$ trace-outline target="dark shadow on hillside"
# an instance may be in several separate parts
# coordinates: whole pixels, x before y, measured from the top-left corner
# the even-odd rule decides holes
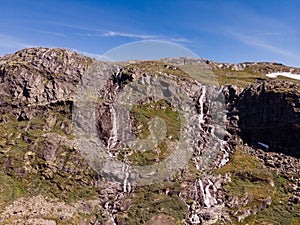
[[[271,92],[266,92],[262,89],[258,94],[249,89],[250,90],[246,90],[239,100],[236,106],[238,113],[239,120],[238,121],[239,130],[240,130],[239,134],[243,141],[254,147],[259,147],[268,151],[281,152],[288,155],[300,158],[300,112],[298,112],[293,99],[287,93]]]

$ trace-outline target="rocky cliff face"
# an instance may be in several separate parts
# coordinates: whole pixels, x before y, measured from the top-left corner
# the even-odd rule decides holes
[[[22,50],[17,53],[0,58],[0,224],[215,224],[251,224],[300,224],[299,129],[299,95],[297,82],[268,81],[264,72],[281,70],[299,71],[280,64],[266,63],[247,63],[235,65],[215,63],[207,60],[185,59],[167,59],[149,62],[137,62],[124,66],[101,63],[96,68],[93,60],[66,49],[35,48]],[[176,99],[168,98],[162,101],[148,88],[146,93],[151,95],[141,100],[127,113],[122,114],[123,121],[116,122],[117,109],[115,104],[125,90],[136,90],[134,84],[140,82],[141,87],[149,87],[158,81],[164,96],[182,92],[187,93],[191,118],[186,117],[192,124],[195,145],[187,162],[182,168],[166,177],[163,181],[140,186],[134,182],[132,170],[119,173],[114,179],[109,179],[87,160],[76,144],[73,130],[72,113],[78,113],[74,108],[74,93],[85,80],[85,76],[91,68],[106,79],[105,84],[96,95],[100,100],[96,106],[95,125],[99,139],[107,148],[111,156],[131,166],[155,165],[167,159],[180,139],[180,112],[174,103]],[[199,63],[204,64],[213,71],[218,82],[224,86],[217,86],[205,77],[208,86],[190,77],[185,71],[193,72]],[[135,151],[132,139],[144,140],[144,148],[158,140],[160,144],[146,151]],[[152,131],[156,124],[167,129],[156,137]],[[162,118],[165,123],[158,123],[157,117]],[[124,138],[123,133],[128,130],[132,131]],[[88,119],[89,114],[79,113]]]
[[[297,83],[287,82],[271,81],[269,82],[263,82],[250,86],[241,93],[233,106],[232,112],[234,116],[238,118],[237,125],[238,133],[245,143],[256,146],[260,144],[266,149],[270,149],[297,157],[299,157],[299,151],[300,147],[299,138],[300,133],[299,114],[300,110],[299,93],[299,87]]]
[[[1,81],[1,91],[12,99],[16,99],[25,103],[36,103],[40,104],[58,101],[62,101],[70,99],[71,95],[79,81],[80,77],[92,62],[92,60],[88,58],[71,51],[62,49],[50,49],[41,48],[37,49],[27,49],[17,52],[13,55],[9,55],[2,57],[0,61]],[[3,100],[7,101],[7,97]]]

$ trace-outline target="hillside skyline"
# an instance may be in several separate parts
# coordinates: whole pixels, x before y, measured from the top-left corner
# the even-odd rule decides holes
[[[65,1],[61,2],[56,0],[49,2],[21,1],[2,2],[3,11],[0,36],[0,56],[13,53],[18,50],[29,47],[55,47],[71,49],[85,55],[97,58],[106,52],[119,46],[133,42],[154,40],[174,43],[190,50],[200,57],[220,62],[236,63],[250,61],[278,62],[286,65],[300,67],[299,38],[300,29],[296,25],[300,18],[299,14],[300,4],[296,1],[245,1],[241,2],[233,0],[224,2],[220,1],[119,1]]]

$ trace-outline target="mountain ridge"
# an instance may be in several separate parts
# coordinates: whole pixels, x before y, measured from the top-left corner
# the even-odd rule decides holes
[[[221,62],[215,62],[211,60],[204,58],[200,58],[198,59],[209,64],[215,64],[220,67],[231,67],[235,65],[237,66],[240,65],[254,65],[258,64],[269,65],[273,65],[291,68],[292,69],[299,69],[299,67],[292,66],[286,65],[282,63],[277,62],[265,61],[247,61],[235,63]],[[16,51],[18,52],[6,54],[2,56],[0,56],[0,59],[6,59],[17,54],[17,55],[23,52],[31,51],[35,51],[37,52],[40,50],[64,51],[68,52],[72,52],[87,58],[95,59],[76,52],[76,51],[65,48],[59,48],[55,47],[55,48],[35,47],[28,47],[30,48],[26,48]],[[177,58],[166,58],[156,59],[159,60],[163,61],[166,59],[193,59],[197,59],[199,58],[187,57],[181,57]],[[128,62],[132,63],[138,61],[152,61],[150,60],[127,60],[125,61],[120,61],[123,62],[129,61]],[[280,72],[284,72],[282,71],[277,71]]]
[[[90,58],[65,49],[34,48],[22,50],[0,58],[0,209],[0,223],[5,224],[185,224],[247,224],[251,223],[288,224],[300,224],[300,161],[298,143],[300,131],[300,114],[299,81],[285,78],[271,79],[264,75],[269,72],[299,72],[298,68],[289,67],[276,63],[250,63],[232,64],[216,63],[202,59],[163,59],[156,61],[133,61],[121,64],[98,62]],[[139,186],[131,179],[124,178],[124,183],[106,177],[96,171],[87,161],[76,145],[73,129],[74,100],[73,95],[93,64],[107,80],[99,95],[102,101],[97,107],[96,125],[100,140],[107,146],[110,140],[110,152],[114,157],[131,165],[148,165],[163,161],[170,153],[169,146],[176,144],[179,124],[173,103],[159,101],[155,97],[143,100],[130,111],[128,126],[136,137],[144,139],[151,133],[150,124],[151,118],[160,117],[166,120],[167,136],[157,148],[140,154],[123,146],[123,141],[114,136],[113,125],[114,117],[112,106],[125,87],[139,80],[146,82],[160,78],[175,84],[187,93],[194,107],[193,115],[199,120],[198,144],[194,150],[192,157],[185,166],[161,183]],[[208,170],[201,170],[202,160],[211,147],[209,143],[213,136],[218,150]],[[214,76],[213,82],[204,76],[207,86],[188,76],[189,72],[198,72]],[[221,112],[219,120],[225,127],[214,124],[210,112]],[[295,135],[285,139],[292,129]],[[215,95],[216,102],[215,107],[211,100]],[[124,186],[125,182],[130,182],[132,186]],[[174,90],[166,84],[166,90]],[[268,145],[268,149],[258,143]]]

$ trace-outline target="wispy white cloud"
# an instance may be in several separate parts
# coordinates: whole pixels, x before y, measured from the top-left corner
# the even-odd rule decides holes
[[[228,32],[230,36],[239,41],[247,45],[263,49],[276,53],[281,55],[290,57],[300,59],[300,55],[286,49],[273,45],[268,42],[262,40],[254,36],[246,35],[241,33],[235,32]]]
[[[164,35],[156,34],[142,34],[132,33],[113,31],[106,31],[102,32],[98,32],[94,33],[90,32],[86,33],[77,33],[77,35],[87,37],[93,38],[94,37],[99,37],[114,38],[123,37],[132,39],[145,40],[159,40],[172,42],[177,43],[191,43],[192,41],[186,38],[180,37],[169,37]]]
[[[66,35],[60,32],[45,31],[39,31],[39,32],[52,35],[62,37],[66,37]]]
[[[52,24],[54,24],[62,27],[66,27],[83,31],[89,31],[86,33],[77,33],[77,35],[91,37],[126,37],[131,38],[146,39],[150,39],[159,38],[160,36],[161,35],[143,34],[132,33],[126,32],[114,31],[102,29],[95,28],[87,26],[76,25],[72,24],[60,23],[48,21],[47,23]]]
[[[189,43],[193,42],[189,39],[187,38],[173,37],[175,38],[170,38],[168,39],[167,37],[166,41],[168,41],[178,43]]]
[[[260,32],[262,33],[258,33],[264,36],[280,36],[283,34],[280,32]]]
[[[174,37],[161,34],[145,34],[129,32],[120,31],[116,31],[101,29],[94,28],[86,26],[76,25],[72,24],[60,23],[48,21],[49,24],[54,24],[59,26],[66,27],[78,30],[79,31],[87,31],[85,32],[77,32],[76,35],[81,36],[93,38],[98,37],[105,37],[109,38],[122,37],[132,38],[133,39],[148,40],[150,39],[168,41],[178,43],[191,43],[192,41],[187,38],[183,37],[177,37],[179,36]]]
[[[141,34],[129,33],[119,32],[111,31],[107,31],[109,32],[104,32],[102,35],[106,37],[126,37],[130,38],[147,39],[155,39],[161,37],[158,35],[151,35]]]
[[[65,23],[49,21],[43,21],[43,24],[54,25],[67,28],[71,28],[73,29],[85,31],[100,32],[104,32],[105,30],[93,28],[94,27],[87,26],[77,25]]]
[[[241,2],[230,3],[224,2],[224,4],[226,11],[224,12],[231,14],[231,18],[235,18],[231,23],[231,28],[226,25],[220,23],[220,27],[224,34],[229,36],[234,39],[249,46],[255,47],[259,49],[263,49],[276,54],[293,58],[300,59],[300,55],[292,48],[290,47],[292,45],[287,41],[292,39],[296,39],[297,37],[294,31],[296,30],[293,24],[289,23],[283,18],[277,15],[281,14],[268,14],[260,13],[252,7],[248,7],[244,4],[241,4],[242,0]],[[286,40],[286,44],[282,45],[282,40]],[[220,29],[213,28],[218,32],[220,33]],[[287,45],[291,48],[286,48]],[[252,30],[252,33],[248,32]]]
[[[78,33],[76,34],[80,36],[91,37],[124,37],[136,39],[143,39],[141,40],[150,39],[156,39],[160,37],[159,35],[152,35],[144,34],[128,33],[124,32],[108,31],[104,31],[100,32],[94,32],[82,33]]]
[[[12,48],[16,49],[21,48],[26,48],[34,46],[26,43],[23,43],[23,42],[16,39],[15,38],[5,34],[0,34],[0,47],[7,48]]]

